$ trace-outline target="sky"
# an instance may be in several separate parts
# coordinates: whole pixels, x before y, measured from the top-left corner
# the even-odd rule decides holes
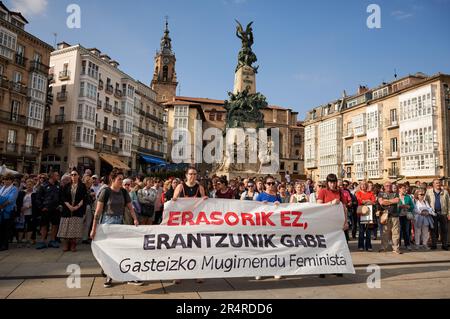
[[[5,0],[7,8],[20,10],[30,23],[25,29],[53,46],[55,42],[79,43],[85,47],[96,47],[120,63],[120,69],[142,83],[150,84],[153,71],[153,59],[164,30],[165,16],[169,16],[169,27],[173,48],[177,59],[176,68],[179,84],[178,95],[226,100],[228,91],[233,91],[234,73],[241,42],[235,35],[236,18],[244,25],[252,20],[255,40],[253,50],[257,56],[259,68],[256,80],[257,90],[265,95],[269,104],[293,109],[299,113],[299,120],[304,119],[307,110],[341,97],[344,89],[349,94],[355,94],[359,85],[374,87],[384,82],[393,81],[395,72],[399,77],[420,72],[431,75],[440,72],[450,74],[450,0],[348,0],[344,1],[254,0],[77,0]],[[66,8],[71,4],[77,4],[81,10],[81,28],[68,28],[66,21],[70,14]],[[374,11],[366,12],[369,4],[377,4],[380,9],[380,28],[369,28],[366,21]]]

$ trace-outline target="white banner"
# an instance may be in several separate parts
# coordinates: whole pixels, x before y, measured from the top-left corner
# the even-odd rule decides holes
[[[351,257],[343,230],[344,218],[343,206],[339,205],[299,204],[264,204],[260,202],[219,199],[180,199],[165,204],[163,224],[156,226],[99,225],[95,239],[92,243],[93,254],[105,272],[116,281],[212,278],[315,274],[355,273]]]

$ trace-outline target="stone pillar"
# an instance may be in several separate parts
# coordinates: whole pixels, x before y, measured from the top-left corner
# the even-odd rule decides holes
[[[255,94],[256,92],[256,77],[255,72],[253,68],[249,66],[242,66],[235,74],[234,89],[233,93],[236,94],[243,91],[247,88],[249,92],[249,94]]]

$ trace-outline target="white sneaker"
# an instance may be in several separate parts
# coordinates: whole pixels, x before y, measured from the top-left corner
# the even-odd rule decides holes
[[[256,275],[255,280],[261,280],[261,276],[257,276]]]
[[[274,279],[278,279],[276,280],[282,279],[282,276],[277,276],[279,275],[275,276],[274,275]]]
[[[406,248],[408,251],[412,251],[412,250],[411,246],[407,246]]]

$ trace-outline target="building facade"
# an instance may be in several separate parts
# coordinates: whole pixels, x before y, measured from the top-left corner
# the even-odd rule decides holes
[[[44,133],[44,154],[42,164],[42,171],[58,170],[65,171],[76,167],[81,172],[88,168],[97,174],[106,175],[114,166],[129,172],[136,167],[136,158],[141,150],[135,148],[133,157],[133,132],[146,128],[149,121],[141,121],[141,116],[135,116],[135,109],[139,110],[156,96],[151,89],[138,82],[118,68],[119,63],[95,48],[88,49],[79,45],[71,46],[66,43],[60,43],[57,50],[52,53],[50,61],[51,71],[53,75],[52,91],[55,96],[51,110],[46,117],[46,129]],[[162,139],[162,127],[155,125],[153,133]],[[153,122],[162,122],[162,113]],[[144,156],[151,148],[144,145]],[[154,151],[159,146],[155,142]]]
[[[50,54],[53,49],[50,45],[25,31],[25,26],[28,22],[20,13],[11,11],[0,1],[0,164],[23,173],[38,173],[40,167],[45,109],[47,104],[48,76]]]
[[[430,181],[435,178],[450,177],[449,156],[450,131],[449,118],[450,106],[449,75],[439,74],[432,76],[417,73],[371,89],[360,87],[356,95],[340,99],[314,109],[308,112],[305,124],[305,165],[306,175],[316,180],[324,180],[329,173],[335,173],[339,177],[354,181],[360,181],[365,179],[381,182],[385,180]]]

